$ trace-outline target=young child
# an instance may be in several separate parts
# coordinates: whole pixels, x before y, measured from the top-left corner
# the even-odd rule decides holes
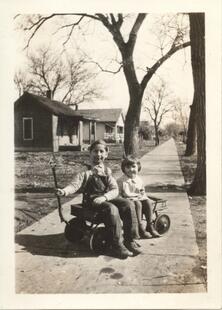
[[[132,211],[132,202],[119,196],[118,198],[119,192],[117,182],[113,177],[109,168],[104,166],[104,162],[108,155],[109,150],[106,144],[103,140],[96,140],[90,147],[90,161],[91,169],[77,174],[74,179],[69,185],[62,189],[57,189],[57,195],[62,196],[67,196],[74,193],[79,189],[83,194],[83,207],[93,208],[97,211],[100,212],[109,235],[113,254],[118,257],[123,258],[130,256],[136,255],[141,253],[138,244],[135,242],[134,237],[137,221],[136,213]],[[123,223],[123,227],[124,235],[122,235],[122,221]]]
[[[122,162],[121,167],[124,174],[118,181],[119,189],[121,196],[130,200],[134,202],[138,220],[139,226],[139,233],[141,238],[149,238],[148,232],[154,237],[160,237],[159,233],[155,229],[152,223],[152,206],[148,198],[145,193],[145,190],[142,179],[138,175],[138,173],[141,169],[141,164],[138,159],[131,156],[127,156]],[[144,213],[147,223],[146,229],[144,229],[142,222],[142,214]]]

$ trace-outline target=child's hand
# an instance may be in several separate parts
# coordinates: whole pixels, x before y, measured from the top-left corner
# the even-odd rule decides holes
[[[57,188],[56,191],[56,195],[59,196],[65,196],[65,191],[62,189]]]
[[[145,190],[144,189],[140,189],[140,193],[142,197],[145,193]]]
[[[106,201],[106,197],[104,196],[100,196],[102,197],[98,197],[93,200],[93,204],[94,203],[98,205],[99,205]]]

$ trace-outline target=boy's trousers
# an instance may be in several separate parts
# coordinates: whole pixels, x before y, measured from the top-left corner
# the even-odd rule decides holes
[[[100,213],[101,211],[101,218],[104,223],[107,230],[108,238],[111,244],[117,245],[123,243],[123,237],[125,241],[132,241],[136,237],[138,224],[134,203],[129,200],[124,198],[119,197],[111,201],[107,201],[98,206],[94,205],[93,207]],[[123,235],[122,232],[122,227],[123,229]]]

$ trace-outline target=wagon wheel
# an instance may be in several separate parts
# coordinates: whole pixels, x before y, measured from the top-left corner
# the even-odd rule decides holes
[[[156,218],[156,219],[154,223],[154,226],[157,232],[161,235],[165,234],[169,229],[170,227],[170,219],[168,215],[164,214],[160,215]]]
[[[103,254],[105,251],[107,247],[108,239],[107,232],[105,227],[97,227],[93,232],[90,239],[90,249],[94,251],[95,253],[99,254]]]
[[[76,218],[72,218],[65,227],[65,229],[64,233],[67,240],[74,243],[74,242],[78,242],[83,238],[85,229],[86,229],[86,224],[83,220]]]

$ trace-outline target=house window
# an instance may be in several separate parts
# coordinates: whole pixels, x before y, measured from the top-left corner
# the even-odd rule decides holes
[[[113,128],[107,125],[105,125],[105,132],[108,133],[113,133]]]
[[[23,120],[23,139],[26,140],[33,140],[33,118],[29,117],[24,117]]]
[[[118,126],[117,128],[117,132],[120,134],[123,134],[123,127]]]
[[[94,135],[95,133],[95,125],[94,121],[91,125],[91,134]]]

